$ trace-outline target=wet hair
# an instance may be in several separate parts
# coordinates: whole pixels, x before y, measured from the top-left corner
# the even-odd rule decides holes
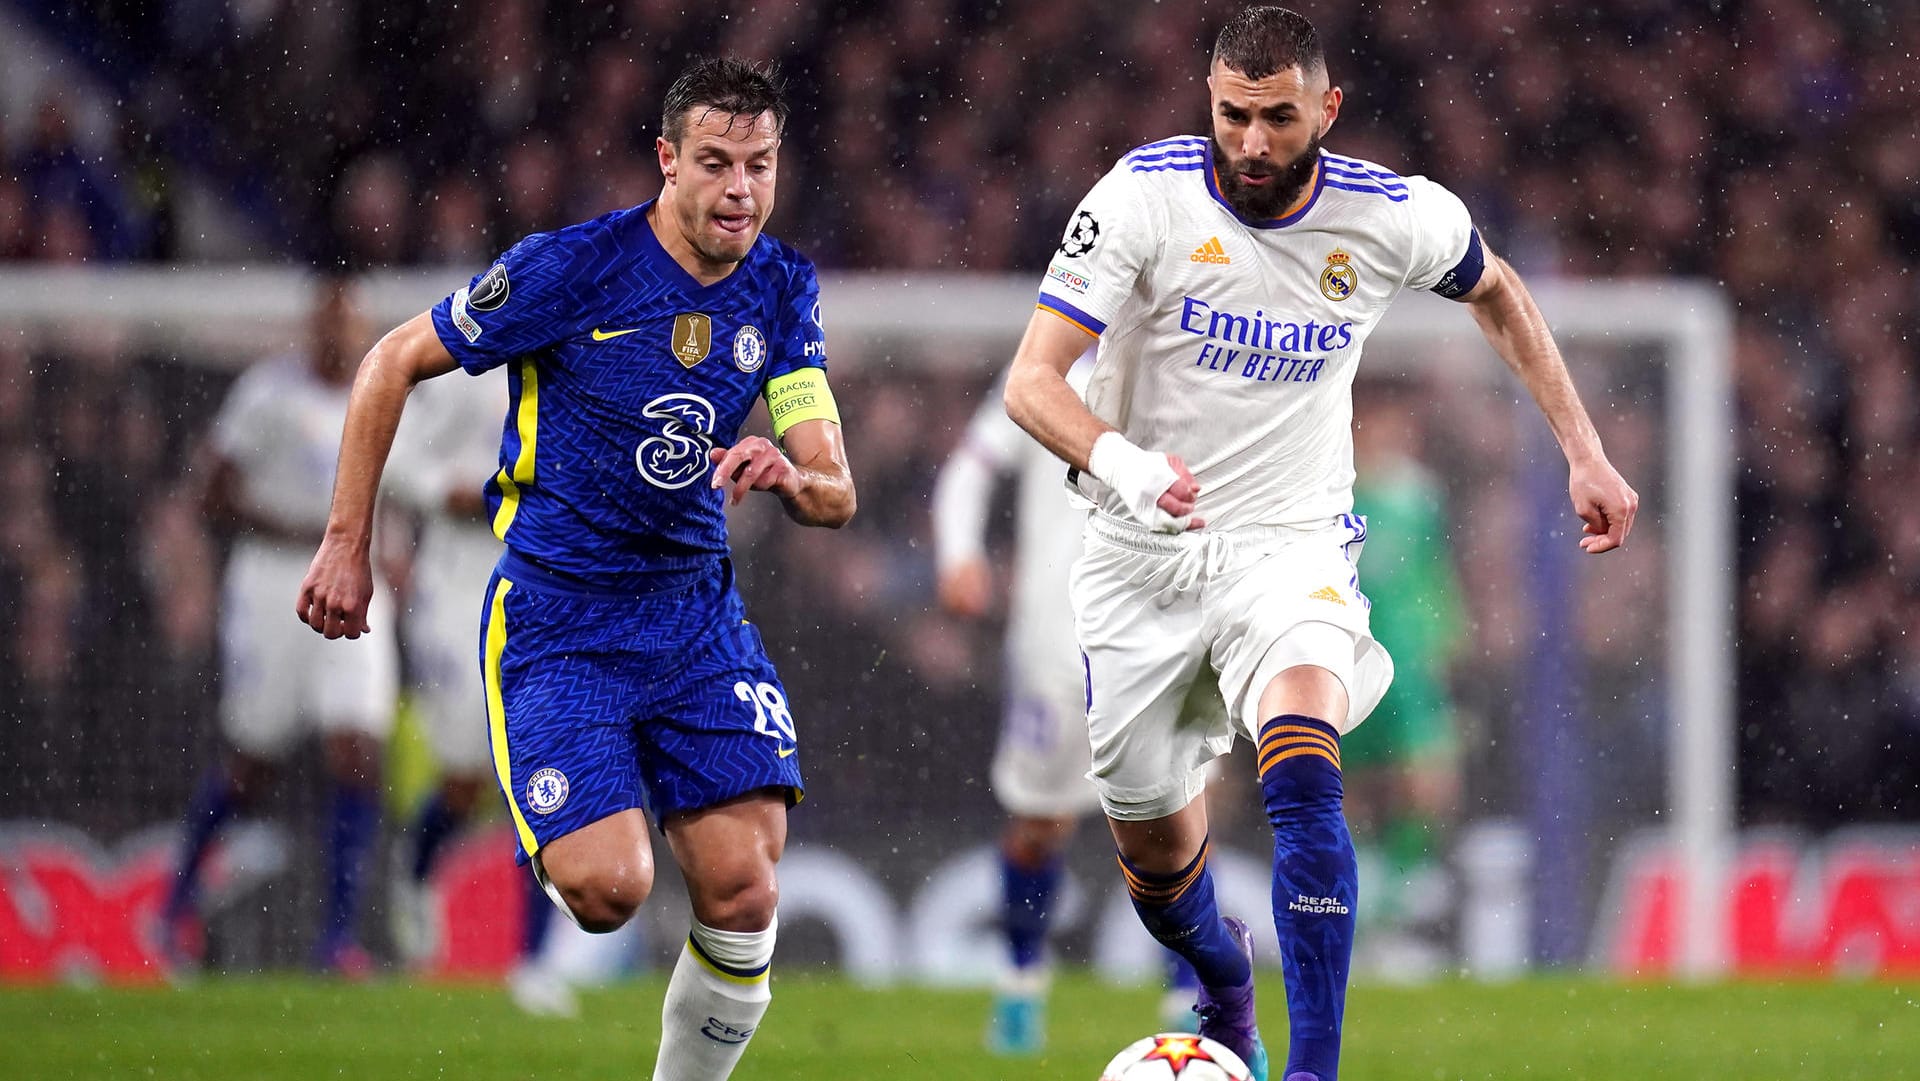
[[[1288,9],[1272,6],[1246,8],[1222,26],[1214,44],[1212,60],[1250,79],[1262,79],[1289,68],[1298,67],[1307,74],[1326,71],[1326,65],[1319,36],[1309,19]]]
[[[789,113],[784,81],[774,67],[731,57],[718,57],[698,60],[677,78],[667,91],[663,112],[662,135],[668,141],[678,147],[686,131],[689,112],[702,105],[737,119],[751,119],[770,111],[773,115],[777,134],[783,134]]]

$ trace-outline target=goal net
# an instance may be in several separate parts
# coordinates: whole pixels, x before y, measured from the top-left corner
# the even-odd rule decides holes
[[[1485,344],[1464,307],[1422,294],[1402,297],[1369,342],[1356,398],[1363,445],[1360,511],[1376,518],[1361,565],[1361,588],[1416,597],[1417,619],[1376,604],[1376,628],[1416,687],[1393,734],[1462,785],[1425,843],[1435,859],[1416,875],[1388,839],[1364,843],[1362,965],[1501,974],[1535,963],[1616,963],[1622,935],[1655,933],[1672,971],[1706,976],[1725,964],[1718,877],[1732,846],[1732,469],[1728,312],[1719,292],[1694,282],[1535,282],[1535,291],[1611,455],[1644,501],[1627,551],[1597,560],[1579,554],[1562,458],[1526,393]],[[732,522],[742,588],[786,682],[807,751],[808,805],[794,813],[794,852],[783,865],[783,943],[869,979],[977,980],[989,973],[997,886],[989,851],[1001,820],[985,779],[1000,708],[999,628],[956,623],[934,603],[927,505],[933,476],[1025,328],[1036,289],[1029,278],[880,274],[830,276],[823,289],[832,371],[862,498],[859,518],[843,532],[793,530],[770,500],[747,500]],[[0,271],[0,420],[9,449],[6,603],[23,614],[0,644],[0,708],[13,715],[21,759],[0,784],[0,802],[22,817],[81,831],[103,847],[174,822],[216,738],[218,547],[188,500],[197,451],[228,381],[249,360],[299,348],[310,295],[306,278],[287,269],[32,270]],[[1061,951],[1120,976],[1148,971],[1154,954],[1126,908],[1105,842],[1090,827],[1077,845],[1058,935]],[[1222,892],[1235,907],[1266,909],[1265,825],[1245,754],[1233,755],[1214,801]],[[370,327],[393,326],[466,282],[464,269],[370,276],[361,291]],[[1650,909],[1622,894],[1634,859],[1651,845],[1687,874]],[[1409,506],[1434,508],[1439,532],[1416,545],[1390,531]],[[295,947],[265,929],[234,954],[271,964]],[[1355,821],[1408,797],[1389,771]],[[285,871],[296,892],[318,881],[299,852]],[[1395,911],[1372,931],[1364,915],[1375,897]],[[1655,928],[1626,929],[1631,910],[1656,912]],[[1415,562],[1428,568],[1409,586],[1391,580]],[[999,523],[993,550],[1004,555],[1012,531]]]

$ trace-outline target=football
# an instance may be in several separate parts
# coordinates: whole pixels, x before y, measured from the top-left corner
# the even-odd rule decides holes
[[[1128,1046],[1111,1060],[1100,1075],[1100,1081],[1251,1081],[1251,1072],[1238,1056],[1220,1044],[1190,1033],[1162,1033],[1142,1039]]]

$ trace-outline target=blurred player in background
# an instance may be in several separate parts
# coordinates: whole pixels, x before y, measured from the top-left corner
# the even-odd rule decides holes
[[[211,520],[234,537],[225,573],[221,619],[221,729],[231,753],[202,780],[187,811],[185,838],[164,914],[169,949],[178,963],[191,965],[203,959],[202,920],[198,905],[201,866],[222,824],[236,812],[249,808],[271,780],[273,769],[314,728],[321,734],[329,786],[326,832],[327,882],[322,927],[311,957],[317,969],[362,975],[371,965],[353,932],[365,864],[379,827],[380,763],[394,717],[398,681],[392,610],[386,585],[370,578],[365,623],[376,632],[363,642],[335,643],[315,639],[285,619],[284,595],[300,586],[308,551],[321,537],[357,354],[366,337],[348,278],[331,274],[318,281],[305,351],[256,363],[236,380],[218,416],[203,500]]]
[[[474,818],[481,793],[493,782],[484,689],[474,665],[475,598],[481,595],[503,550],[486,514],[485,483],[497,468],[508,397],[505,372],[488,372],[475,379],[431,379],[415,389],[395,438],[395,450],[383,478],[383,492],[411,510],[418,520],[418,538],[406,595],[405,622],[410,675],[430,751],[439,770],[438,785],[413,816],[404,837],[393,895],[395,936],[402,955],[415,964],[426,961],[438,949],[439,925],[430,883],[436,860],[448,841]],[[530,1013],[558,1016],[577,1015],[578,1005],[566,980],[539,959],[552,908],[536,880],[530,876],[520,932],[520,960],[507,979],[512,1000]]]
[[[1452,888],[1442,857],[1443,832],[1456,814],[1461,784],[1458,742],[1448,669],[1467,630],[1445,517],[1446,491],[1424,464],[1427,396],[1411,378],[1363,379],[1354,390],[1355,508],[1368,522],[1366,596],[1372,601],[1371,630],[1394,658],[1394,678],[1366,724],[1343,736],[1341,753],[1347,815],[1354,832],[1359,866],[1370,895],[1358,914],[1362,952],[1377,973],[1401,979],[1436,975],[1449,960],[1445,944]]]
[[[295,601],[299,618],[329,638],[365,634],[372,583],[368,549],[377,483],[410,389],[426,378],[509,365],[512,421],[487,498],[489,518],[506,547],[485,594],[481,654],[494,766],[526,862],[560,908],[587,931],[610,932],[629,920],[654,884],[649,820],[661,826],[688,888],[695,923],[668,985],[654,1081],[703,1081],[728,1077],[765,1013],[776,928],[776,865],[785,845],[788,807],[801,797],[797,730],[778,677],[734,587],[723,506],[755,490],[774,493],[797,523],[837,528],[853,516],[856,496],[828,383],[817,277],[807,258],[760,231],[774,205],[777,158],[788,109],[779,83],[765,70],[734,60],[699,60],[670,86],[656,148],[665,183],[657,200],[520,242],[467,287],[388,334],[360,364],[327,532]],[[763,397],[779,444],[738,431]]]
[[[1012,422],[996,393],[982,404],[936,482],[932,507],[940,601],[949,612],[968,619],[982,618],[990,608],[995,586],[985,549],[989,511],[998,480],[1016,477],[1016,552],[1006,633],[1005,711],[991,770],[992,789],[1009,816],[1001,839],[1002,925],[1009,951],[1009,966],[997,991],[987,1042],[991,1051],[1013,1055],[1037,1053],[1045,1043],[1046,934],[1063,873],[1065,851],[1080,818],[1099,809],[1098,795],[1085,777],[1091,763],[1085,723],[1085,681],[1065,585],[1066,573],[1081,553],[1085,512],[1070,505],[1061,484],[1062,464]],[[1161,1023],[1168,1028],[1189,1027],[1193,972],[1173,954],[1175,986]],[[1092,361],[1091,350],[1066,376],[1076,391],[1084,388]]]
[[[1268,1076],[1253,998],[1250,940],[1244,922],[1219,915],[1210,879],[1203,766],[1243,735],[1252,741],[1274,837],[1273,900],[1291,1021],[1286,1081],[1334,1081],[1357,902],[1355,856],[1342,808],[1339,740],[1370,713],[1392,677],[1391,660],[1372,635],[1355,564],[1367,525],[1352,513],[1351,385],[1364,340],[1401,288],[1428,289],[1469,304],[1488,339],[1540,405],[1570,464],[1570,494],[1590,553],[1608,552],[1626,540],[1638,498],[1609,463],[1537,308],[1511,268],[1486,251],[1462,202],[1439,185],[1320,149],[1342,105],[1311,23],[1287,9],[1256,6],[1233,16],[1217,36],[1209,76],[1212,136],[1174,138],[1131,151],[1080,203],[1053,260],[1006,386],[1008,413],[1059,457],[1096,507],[1070,587],[1088,675],[1094,774],[1136,910],[1151,934],[1190,960],[1200,976],[1199,1031],[1240,1053],[1259,1078]],[[1100,345],[1085,404],[1063,377],[1093,337]],[[1195,719],[1193,699],[1224,697],[1230,724]]]

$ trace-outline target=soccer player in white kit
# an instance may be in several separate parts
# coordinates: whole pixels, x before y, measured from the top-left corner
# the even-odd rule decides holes
[[[403,864],[394,884],[395,934],[402,953],[415,962],[429,957],[438,945],[429,881],[444,844],[473,819],[480,794],[494,784],[484,687],[476,665],[473,630],[477,606],[504,546],[492,531],[484,501],[485,483],[499,468],[499,450],[510,397],[503,370],[472,378],[428,380],[415,389],[395,437],[395,450],[382,477],[382,492],[417,516],[419,526],[405,613],[409,670],[427,741],[440,773],[437,788],[414,813],[406,831]],[[578,1003],[566,980],[538,959],[553,907],[533,877],[522,876],[526,888],[517,964],[506,985],[514,1002],[531,1014],[573,1017]]]
[[[1016,538],[1005,644],[1005,709],[990,773],[992,790],[1009,817],[1001,837],[1002,929],[1007,941],[1009,966],[996,995],[987,1044],[997,1054],[1034,1054],[1044,1045],[1045,939],[1063,868],[1063,857],[1079,818],[1099,808],[1098,796],[1086,777],[1090,763],[1085,724],[1085,678],[1064,580],[1081,553],[1085,511],[1071,505],[1061,483],[1063,465],[1011,421],[996,394],[979,408],[937,479],[931,504],[940,600],[947,611],[965,618],[981,618],[990,606],[994,584],[984,548],[992,499],[999,479],[1014,477]],[[1078,392],[1091,370],[1092,350],[1066,376]],[[1191,995],[1168,1012],[1171,1020],[1187,1010]],[[1189,978],[1192,972],[1181,961],[1174,979]]]
[[[1334,1081],[1356,901],[1354,853],[1341,808],[1339,738],[1367,716],[1391,679],[1391,660],[1373,638],[1355,564],[1366,527],[1352,512],[1351,384],[1365,338],[1401,288],[1426,289],[1467,303],[1490,343],[1527,386],[1570,462],[1570,493],[1589,554],[1618,548],[1630,531],[1638,497],[1609,463],[1536,306],[1513,270],[1486,250],[1460,200],[1434,182],[1324,151],[1320,144],[1342,105],[1311,22],[1285,9],[1258,6],[1232,17],[1216,38],[1209,75],[1213,136],[1170,139],[1131,151],[1087,196],[1070,221],[1011,371],[1005,397],[1009,415],[1072,468],[1072,479],[1096,504],[1070,585],[1089,681],[1092,771],[1137,911],[1151,934],[1192,961],[1200,977],[1200,1032],[1229,1046],[1265,1078],[1245,924],[1218,914],[1209,873],[1202,766],[1242,735],[1255,742],[1263,796],[1275,831],[1274,916],[1282,948],[1291,1033],[1285,1081]],[[1100,344],[1085,404],[1062,377],[1092,335]],[[1226,724],[1197,720],[1193,704],[1216,693],[1226,702]]]
[[[256,799],[273,769],[311,728],[320,731],[328,776],[328,873],[323,925],[312,954],[317,969],[358,974],[371,964],[353,934],[364,864],[379,829],[380,758],[394,719],[397,677],[393,612],[384,584],[375,589],[370,610],[373,635],[350,644],[320,640],[285,618],[284,599],[306,575],[307,554],[324,530],[351,381],[364,335],[347,277],[327,276],[318,283],[306,351],[261,361],[236,379],[216,420],[205,500],[210,518],[235,532],[222,595],[220,725],[231,752],[204,777],[187,812],[184,840],[163,914],[175,963],[199,962],[198,872],[222,823]]]

